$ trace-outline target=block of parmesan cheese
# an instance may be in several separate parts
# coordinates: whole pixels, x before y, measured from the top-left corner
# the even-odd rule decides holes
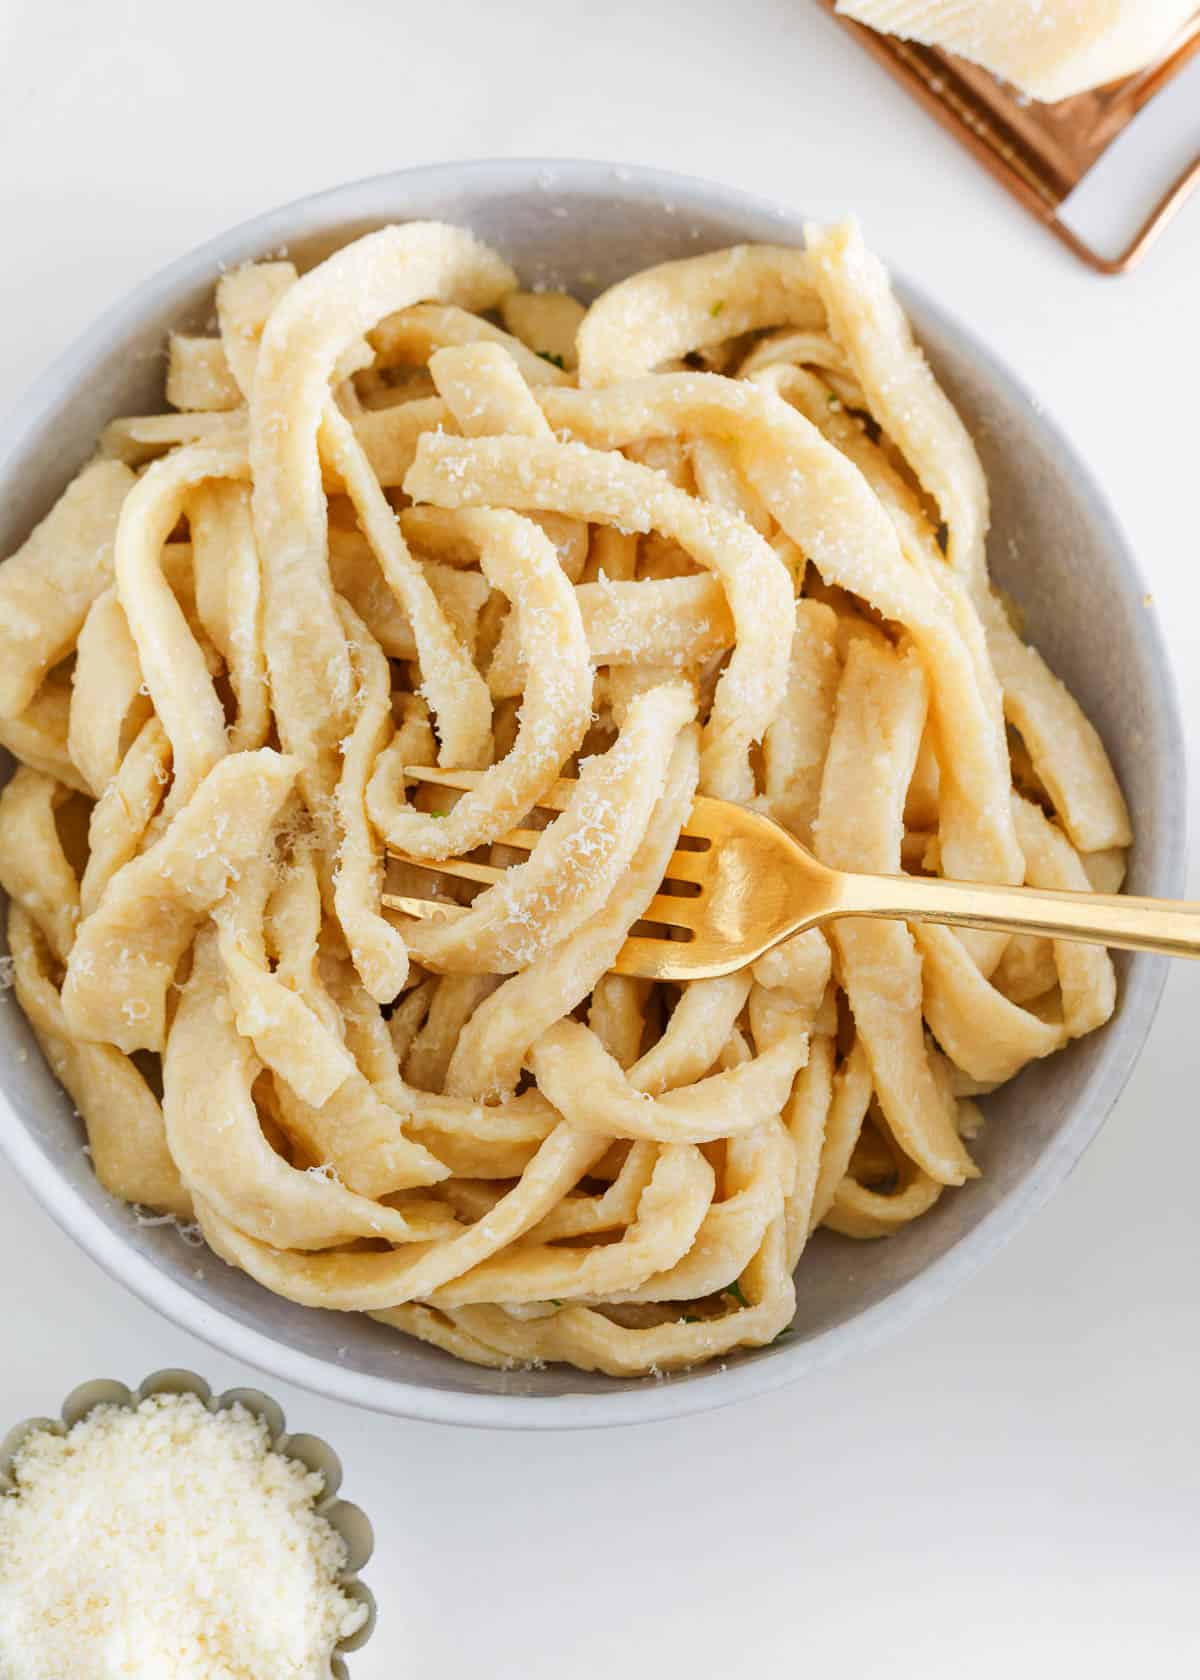
[[[880,31],[951,51],[994,72],[1037,100],[1056,101],[1129,75],[1157,58],[1197,11],[1197,0],[839,0],[836,11]]]

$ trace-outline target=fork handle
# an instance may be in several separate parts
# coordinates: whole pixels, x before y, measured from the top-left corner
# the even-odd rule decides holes
[[[835,917],[858,914],[938,923],[1003,932],[1020,932],[1176,956],[1200,957],[1200,903],[981,884],[928,878],[847,874],[840,877],[840,891]]]

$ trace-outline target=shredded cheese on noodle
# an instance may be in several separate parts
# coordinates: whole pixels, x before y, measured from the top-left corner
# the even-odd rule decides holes
[[[367,234],[302,277],[286,262],[255,265],[221,278],[216,339],[171,338],[167,414],[113,421],[93,462],[0,575],[0,737],[24,763],[0,798],[0,859],[17,996],[86,1123],[97,1175],[118,1197],[197,1222],[215,1252],[294,1302],[365,1313],[479,1364],[558,1360],[616,1375],[659,1372],[773,1340],[791,1323],[810,1231],[883,1238],[974,1176],[975,1096],[1106,1020],[1116,1001],[1111,963],[1096,948],[859,919],[795,938],[737,976],[672,986],[611,974],[619,948],[656,893],[697,791],[753,805],[838,867],[1072,888],[1118,883],[1132,830],[1103,745],[1073,699],[1013,628],[986,575],[987,486],[974,449],[855,227],[810,230],[807,250],[740,246],[632,275],[585,310],[563,294],[520,292],[508,266],[462,229],[418,223]],[[385,891],[444,895],[460,915],[426,922],[385,907]],[[483,772],[463,795],[405,774],[433,763]],[[422,869],[453,858],[475,866],[480,891]],[[528,856],[503,845],[525,823]]]

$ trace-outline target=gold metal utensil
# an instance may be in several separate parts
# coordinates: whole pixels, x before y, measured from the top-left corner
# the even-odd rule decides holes
[[[1048,891],[919,877],[852,874],[828,868],[771,819],[729,802],[697,796],[662,883],[612,965],[616,973],[662,980],[688,980],[719,976],[743,968],[789,936],[846,916],[884,917],[1007,932],[1020,932],[1181,956],[1200,957],[1200,904],[1081,892]],[[457,858],[435,863],[394,852],[390,855],[442,877],[489,885],[504,878],[504,868]],[[383,905],[427,921],[463,916],[468,907],[442,899],[384,894]],[[406,778],[464,791],[477,785],[481,772],[408,767]],[[497,843],[529,853],[544,831],[525,827],[505,834]],[[561,811],[576,783],[561,779],[537,805]]]

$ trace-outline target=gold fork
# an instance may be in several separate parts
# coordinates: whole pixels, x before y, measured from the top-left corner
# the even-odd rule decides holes
[[[653,898],[614,962],[614,972],[651,979],[686,980],[726,975],[747,965],[790,936],[849,915],[942,923],[1001,932],[1020,932],[1188,957],[1200,957],[1200,904],[1112,895],[987,885],[922,877],[851,874],[825,866],[774,820],[731,803],[702,796],[695,799],[681,842],[668,861],[662,890]],[[431,862],[393,851],[389,855],[439,875],[487,885],[503,879],[503,868],[462,859]],[[464,905],[419,897],[384,894],[383,905],[427,921],[464,915]],[[406,778],[465,792],[477,784],[481,772],[407,767]],[[496,843],[529,853],[545,831],[518,827]],[[541,809],[562,810],[576,784],[563,778],[536,802]]]

